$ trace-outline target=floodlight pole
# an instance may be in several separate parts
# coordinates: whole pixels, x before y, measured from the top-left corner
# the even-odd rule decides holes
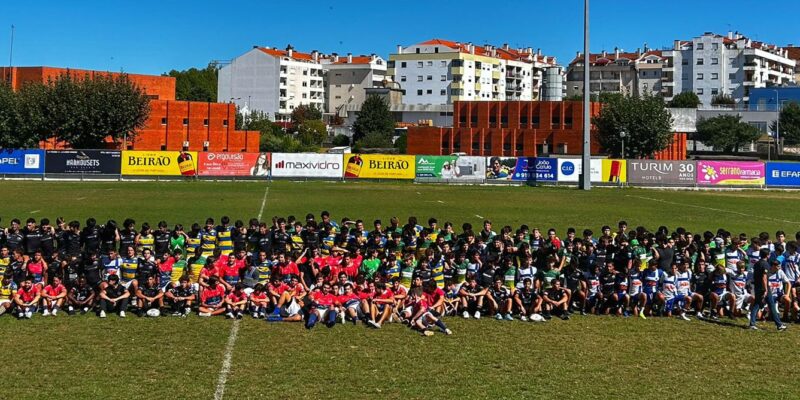
[[[580,186],[580,190],[591,190],[591,172],[590,123],[590,76],[589,29],[589,0],[584,0],[584,86],[583,113],[583,142],[582,165],[582,170]]]

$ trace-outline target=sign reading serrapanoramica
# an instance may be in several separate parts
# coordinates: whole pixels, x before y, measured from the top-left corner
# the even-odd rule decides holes
[[[170,151],[122,151],[122,158],[121,171],[122,175],[139,175],[162,176],[195,176],[197,168],[197,152]]]
[[[368,154],[344,154],[345,173],[344,177],[350,179],[362,178],[375,179],[415,179],[415,156],[411,155],[390,155]]]

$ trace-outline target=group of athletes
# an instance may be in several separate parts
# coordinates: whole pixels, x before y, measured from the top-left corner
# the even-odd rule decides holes
[[[432,335],[435,330],[452,335],[441,317],[450,316],[543,322],[556,317],[567,321],[573,313],[647,318],[654,316],[716,320],[724,316],[733,319],[749,314],[749,329],[756,329],[757,320],[771,318],[779,330],[787,329],[784,322],[798,321],[800,273],[798,249],[799,231],[791,242],[782,231],[750,237],[722,230],[693,233],[681,228],[631,229],[621,220],[614,229],[604,225],[599,232],[569,228],[561,238],[554,229],[495,227],[487,220],[477,229],[465,222],[458,234],[451,223],[430,218],[424,227],[412,216],[404,223],[393,216],[387,225],[376,219],[368,229],[364,222],[344,217],[337,224],[326,211],[318,219],[311,213],[303,219],[274,217],[268,224],[252,218],[247,224],[224,217],[217,223],[212,217],[185,230],[179,223],[170,228],[164,220],[153,226],[126,218],[120,225],[112,219],[102,224],[91,218],[83,225],[78,221],[27,219],[24,225],[16,218],[0,232],[0,314],[9,313],[20,319],[91,312],[105,319],[109,314],[157,317],[166,314],[184,317],[194,312],[203,317],[222,315],[235,320],[247,315],[269,321],[302,322],[309,330],[319,324],[361,323],[376,329],[389,322],[402,322],[424,335]]]

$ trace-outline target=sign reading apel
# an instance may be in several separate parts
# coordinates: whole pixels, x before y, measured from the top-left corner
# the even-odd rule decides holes
[[[40,174],[44,173],[45,159],[45,152],[42,150],[5,150],[0,150],[0,173],[5,174]]]
[[[345,173],[344,177],[349,179],[354,178],[393,179],[415,179],[415,156],[403,155],[358,154],[344,154]]]
[[[337,154],[310,154],[272,153],[272,157],[271,168],[273,177],[309,177],[332,178],[341,178],[343,175],[343,160],[341,155]]]
[[[196,176],[197,161],[198,152],[168,151],[123,151],[122,155],[121,174],[126,175],[174,176]]]
[[[268,177],[270,169],[269,153],[249,153],[227,152],[203,152],[198,155],[199,160],[198,165],[198,175],[205,176],[239,176]]]

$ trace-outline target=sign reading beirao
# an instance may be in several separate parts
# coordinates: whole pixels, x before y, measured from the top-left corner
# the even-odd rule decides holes
[[[343,173],[343,160],[340,154],[279,153],[272,153],[272,159],[271,168],[273,177],[312,177],[341,178]]]

